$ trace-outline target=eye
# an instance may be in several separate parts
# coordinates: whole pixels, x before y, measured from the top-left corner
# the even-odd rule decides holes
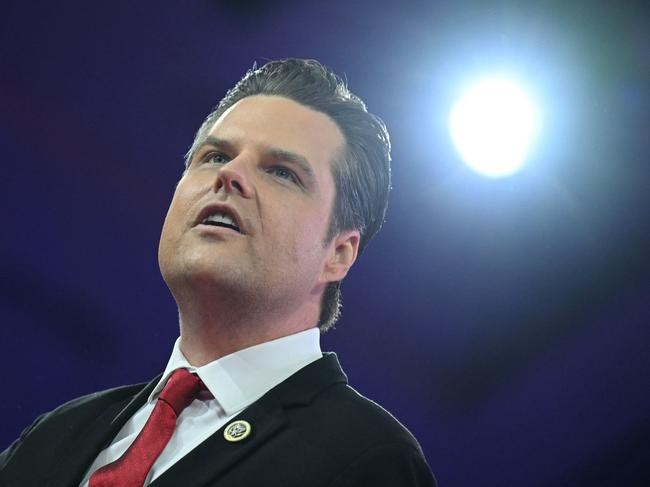
[[[267,170],[267,172],[276,176],[280,178],[297,184],[299,181],[297,177],[294,172],[284,167],[280,166],[273,166]]]
[[[209,152],[202,158],[202,162],[207,163],[217,164],[222,165],[220,164],[225,164],[229,161],[228,157],[223,154],[219,152]]]

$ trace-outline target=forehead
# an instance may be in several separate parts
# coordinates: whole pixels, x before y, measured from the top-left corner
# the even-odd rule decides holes
[[[223,113],[210,129],[209,134],[228,140],[237,145],[246,144],[261,148],[276,148],[301,154],[313,164],[330,163],[344,146],[344,138],[336,123],[327,115],[300,104],[292,100],[278,96],[257,95],[247,97],[239,101]]]

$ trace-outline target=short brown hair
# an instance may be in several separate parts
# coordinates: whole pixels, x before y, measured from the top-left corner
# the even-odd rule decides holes
[[[336,193],[326,243],[342,231],[356,229],[360,232],[359,254],[382,226],[387,208],[391,177],[390,160],[390,139],[384,122],[378,117],[368,112],[364,102],[350,91],[341,78],[315,60],[295,59],[286,59],[269,62],[258,69],[255,65],[225,96],[203,122],[186,157],[187,166],[196,150],[204,141],[214,124],[226,110],[245,97],[256,95],[273,95],[287,98],[329,116],[338,126],[345,138],[346,144],[342,157],[332,163],[332,172],[336,188]],[[318,327],[324,332],[335,324],[340,315],[341,300],[340,281],[328,284],[323,296]]]

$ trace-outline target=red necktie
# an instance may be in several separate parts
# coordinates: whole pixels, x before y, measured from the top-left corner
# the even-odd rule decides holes
[[[176,425],[176,421],[182,410],[190,404],[205,387],[199,378],[185,369],[178,369],[171,375],[161,393],[153,410],[144,427],[130,446],[122,456],[113,462],[106,465],[94,472],[89,481],[89,487],[142,487],[146,477],[153,464],[172,436]]]

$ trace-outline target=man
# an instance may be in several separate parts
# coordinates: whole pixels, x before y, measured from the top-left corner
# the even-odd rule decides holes
[[[416,440],[391,415],[350,388],[334,354],[321,354],[318,339],[338,318],[340,302],[339,284],[383,221],[390,184],[389,138],[382,121],[367,112],[363,102],[349,92],[341,80],[315,61],[293,59],[271,62],[246,74],[203,123],[186,158],[186,168],[178,184],[162,230],[159,251],[160,270],[179,307],[180,334],[164,373],[148,384],[123,387],[80,398],[38,418],[0,458],[0,485],[51,486],[250,486],[428,486],[436,484]]]

